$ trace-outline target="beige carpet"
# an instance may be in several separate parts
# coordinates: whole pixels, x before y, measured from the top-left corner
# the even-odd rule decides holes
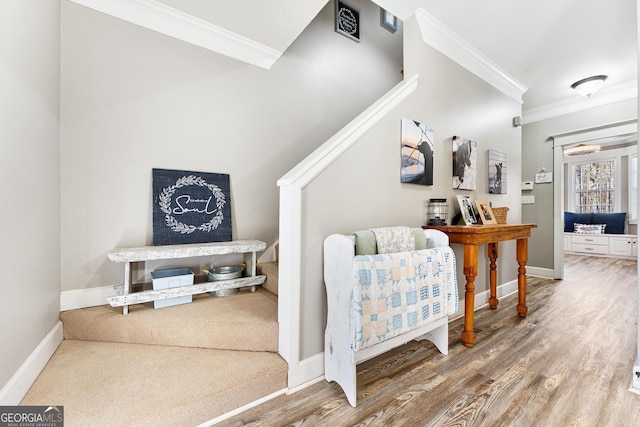
[[[135,426],[195,426],[286,387],[287,365],[276,353],[217,350],[194,348],[64,340],[41,374],[22,401],[21,405],[63,405],[65,414],[65,427]]]
[[[129,315],[123,315],[120,307],[115,308],[108,305],[63,312],[60,317],[64,324],[64,339],[77,340],[130,343],[223,349],[278,352],[277,296],[259,286],[254,294],[247,290],[225,297],[212,297],[207,294],[194,295],[192,303],[157,309],[153,309],[153,303],[131,305]]]
[[[65,425],[69,427],[134,426],[196,426],[269,395],[285,389],[287,385],[287,364],[278,354],[277,296],[259,287],[254,294],[246,290],[224,297],[212,297],[207,294],[194,296],[192,303],[154,310],[152,303],[131,306],[129,315],[122,315],[122,309],[106,305],[60,313],[65,338],[22,401],[21,405],[64,405]]]
[[[263,289],[269,290],[271,292],[276,295],[278,294],[278,284],[279,270],[278,261],[272,262],[257,263],[257,268],[258,274],[266,275],[266,281],[261,285]]]

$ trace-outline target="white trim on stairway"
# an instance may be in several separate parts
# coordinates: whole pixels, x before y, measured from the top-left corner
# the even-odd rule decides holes
[[[268,70],[282,56],[282,52],[185,13],[154,0],[70,0],[75,3],[175,38],[218,53]]]
[[[324,359],[323,352],[301,361],[299,348],[300,324],[302,221],[302,190],[317,176],[328,167],[344,152],[413,92],[417,87],[418,75],[416,74],[402,81],[311,154],[279,180],[277,184],[280,188],[279,251],[279,289],[278,310],[279,332],[279,353],[288,362],[288,387],[293,388],[324,374]]]
[[[63,324],[59,320],[51,330],[29,356],[17,371],[0,391],[0,405],[9,406],[18,405],[34,382],[63,339]]]
[[[61,292],[60,303],[60,311],[65,311],[103,305],[107,304],[107,298],[116,295],[121,295],[123,292],[123,285],[115,285],[113,286],[105,286],[93,288],[70,290]]]

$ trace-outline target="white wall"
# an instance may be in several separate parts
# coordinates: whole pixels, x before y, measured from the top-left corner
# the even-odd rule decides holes
[[[422,42],[417,30],[408,21],[405,25],[405,36],[409,41],[404,53],[420,76],[417,89],[400,105],[303,190],[302,268],[300,353],[302,360],[323,352],[323,334],[326,316],[326,297],[323,281],[322,245],[325,238],[332,233],[350,233],[356,230],[384,226],[404,225],[418,227],[425,223],[425,202],[430,198],[447,197],[452,215],[457,209],[456,194],[468,195],[477,200],[489,200],[496,206],[509,206],[509,222],[517,223],[520,219],[521,130],[512,126],[512,117],[521,114],[521,104]],[[424,186],[400,183],[401,120],[404,116],[435,128],[434,186]],[[453,190],[452,185],[452,138],[455,134],[478,142],[477,191]],[[488,148],[506,152],[508,164],[507,194],[495,195],[488,193]],[[506,242],[500,245],[498,280],[500,284],[516,279],[515,242]],[[486,289],[488,273],[485,263],[480,262],[476,288],[479,293]],[[458,277],[460,296],[464,295],[465,280],[460,267]],[[463,261],[462,245],[453,245],[459,264]],[[486,259],[486,247],[480,247],[480,259]],[[409,58],[408,50],[416,57]]]
[[[271,244],[278,238],[278,178],[401,79],[402,33],[391,34],[379,25],[379,8],[365,0],[351,2],[361,10],[362,43],[352,41],[334,31],[333,1],[328,4],[269,72],[136,26],[67,1],[62,2],[61,65],[62,69],[61,140],[62,181],[62,290],[91,288],[122,283],[122,266],[110,262],[106,255],[115,246],[135,246],[152,244],[151,168],[179,169],[230,174],[234,239],[259,239]],[[146,265],[145,279],[153,266]]]
[[[550,137],[558,135],[587,129],[637,118],[637,99],[631,99],[619,102],[528,124],[523,125],[523,158],[527,160],[522,165],[522,180],[533,180],[535,174],[545,167],[548,172],[553,171],[553,142]],[[538,227],[530,240],[529,251],[529,265],[536,267],[553,270],[554,264],[553,225],[555,221],[563,222],[563,217],[554,218],[554,193],[552,184],[534,184],[534,190],[526,193],[535,196],[535,204],[523,205],[522,210],[523,222],[537,223]]]
[[[54,0],[40,1],[6,0],[0,4],[0,142],[0,220],[1,227],[0,248],[0,268],[2,275],[0,306],[0,390],[58,321],[59,310],[60,278],[60,241],[59,232],[60,210],[59,127],[59,43],[60,3]]]

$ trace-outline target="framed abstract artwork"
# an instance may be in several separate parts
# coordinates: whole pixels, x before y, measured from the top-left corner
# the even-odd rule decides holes
[[[403,118],[401,124],[402,129],[401,146],[401,182],[425,185],[433,185],[434,133],[434,129],[424,124],[407,118]]]
[[[458,136],[453,136],[452,140],[453,156],[453,178],[452,185],[454,189],[469,190],[476,190],[477,149],[477,145],[474,141]]]
[[[506,153],[491,149],[488,149],[488,184],[489,186],[488,191],[492,194],[507,194],[507,157]]]

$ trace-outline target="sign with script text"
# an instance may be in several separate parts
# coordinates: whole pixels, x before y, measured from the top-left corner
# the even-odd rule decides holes
[[[157,169],[153,169],[153,245],[161,245],[231,241],[232,236],[230,185],[229,175],[212,173]]]

